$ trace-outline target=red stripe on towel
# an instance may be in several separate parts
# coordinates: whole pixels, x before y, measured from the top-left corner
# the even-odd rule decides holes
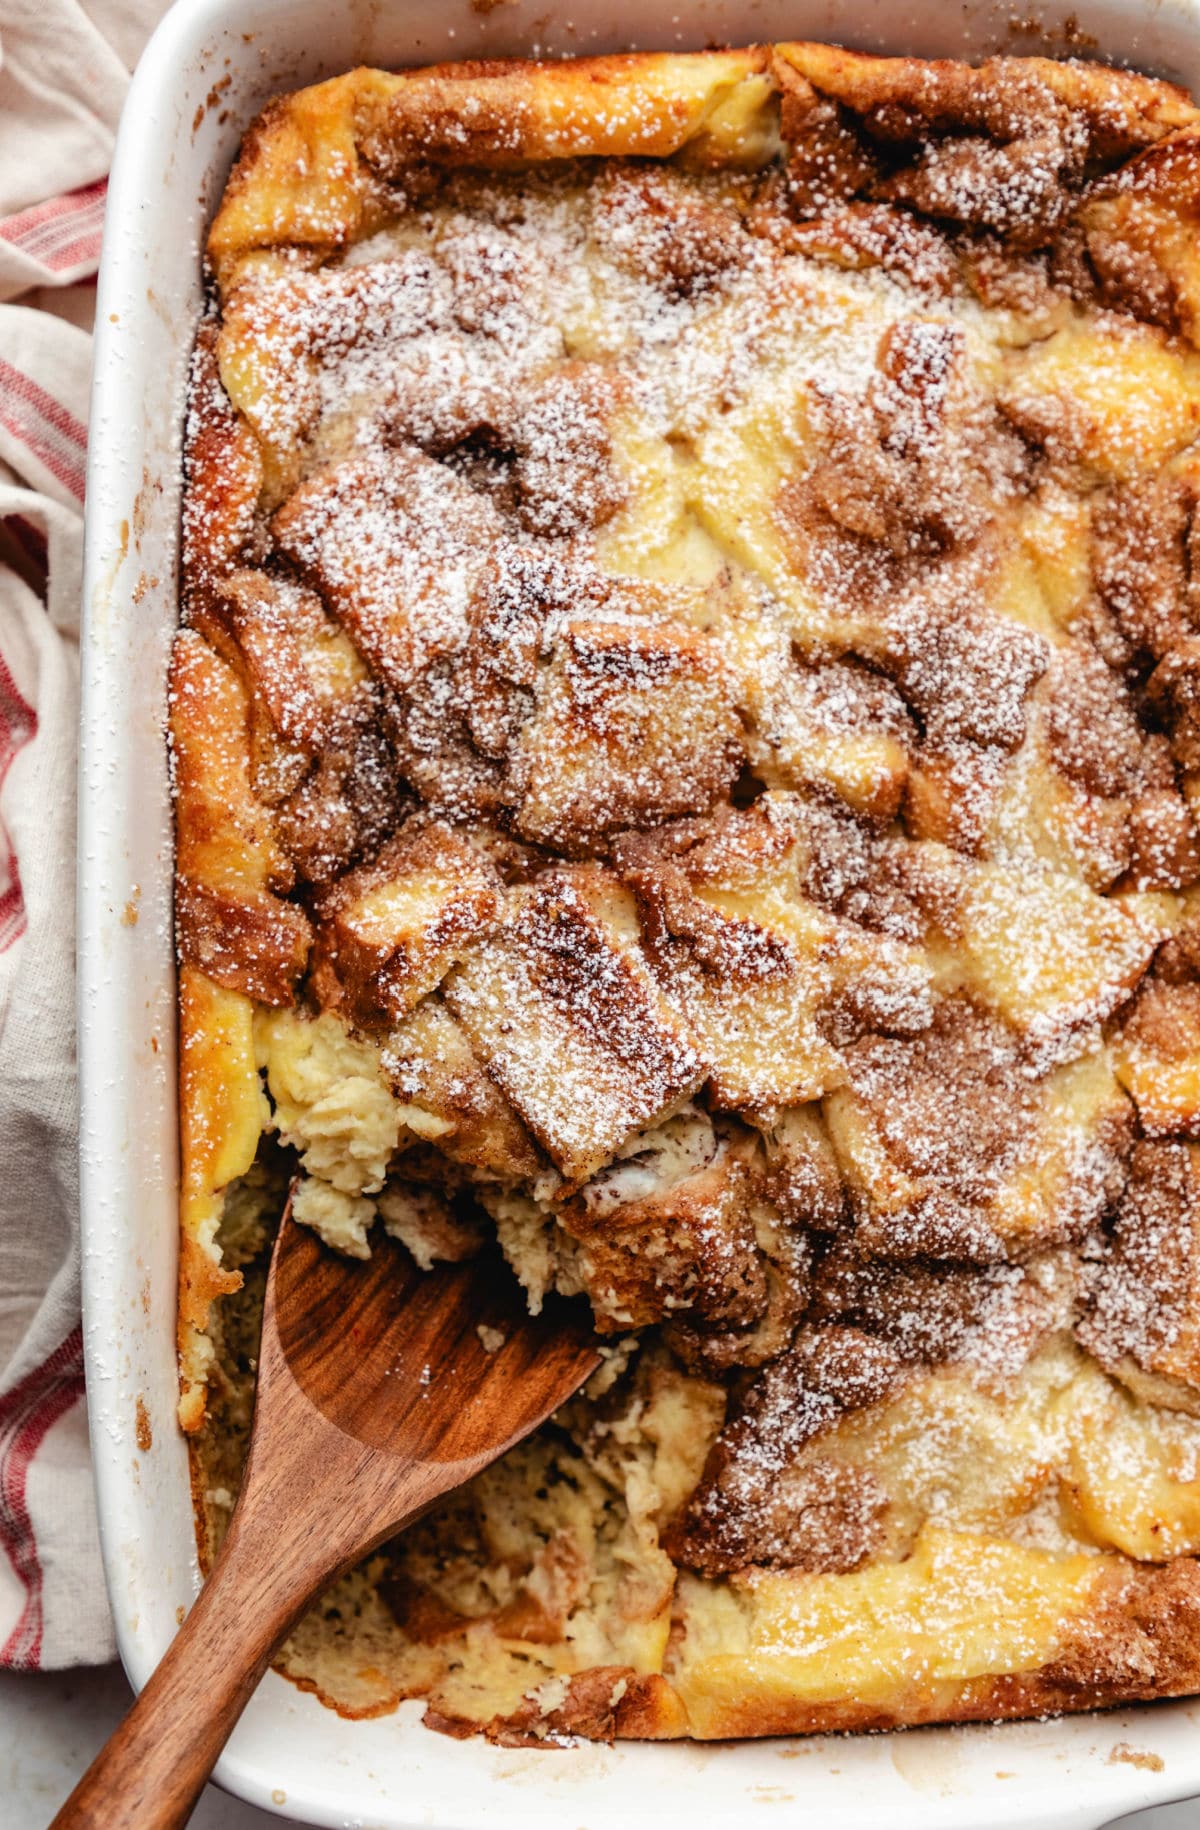
[[[0,220],[0,239],[53,274],[60,274],[70,269],[97,265],[99,259],[107,185],[107,178],[48,200]]]
[[[42,1570],[27,1501],[27,1482],[31,1463],[50,1429],[84,1394],[82,1327],[77,1326],[57,1350],[0,1401],[0,1543],[25,1591],[21,1615],[0,1652],[0,1666],[21,1670],[36,1669],[40,1663],[43,1634]]]
[[[18,751],[36,734],[37,715],[20,692],[0,653],[0,787]],[[0,953],[4,952],[25,930],[25,914],[17,857],[2,824],[0,824]]]
[[[20,440],[66,489],[82,501],[85,487],[86,427],[37,383],[0,357],[0,424]]]

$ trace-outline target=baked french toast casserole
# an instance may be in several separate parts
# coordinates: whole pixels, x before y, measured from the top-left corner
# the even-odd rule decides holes
[[[196,336],[187,419],[182,605],[169,694],[176,792],[182,1165],[181,1422],[191,1436],[202,1557],[211,1558],[232,1509],[248,1427],[266,1260],[284,1202],[334,1249],[365,1258],[382,1226],[424,1267],[499,1244],[535,1311],[552,1292],[590,1302],[606,1350],[601,1371],[542,1431],[330,1590],[285,1645],[279,1668],[349,1715],[423,1696],[431,1726],[517,1744],[580,1737],[712,1738],[1013,1717],[1200,1690],[1200,111],[1174,86],[1093,63],[998,57],[976,68],[795,43],[736,51],[355,72],[274,101],[249,131],[207,240],[210,305]]]

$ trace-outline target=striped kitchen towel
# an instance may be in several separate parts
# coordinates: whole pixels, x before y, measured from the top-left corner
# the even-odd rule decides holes
[[[87,1437],[79,1308],[77,1142],[74,1052],[74,894],[77,655],[90,338],[79,325],[85,285],[98,266],[108,164],[130,66],[162,7],[137,0],[7,0],[0,12],[0,301],[0,435],[0,1666],[25,1669],[100,1661],[113,1656],[113,1638],[100,1564]]]
[[[44,286],[62,285],[94,274],[98,263],[103,224],[107,180],[103,179],[18,211],[0,221],[0,284],[6,297]]]

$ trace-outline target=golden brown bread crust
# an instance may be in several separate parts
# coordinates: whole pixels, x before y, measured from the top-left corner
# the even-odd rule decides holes
[[[1161,1568],[1106,1569],[1097,1581],[1089,1609],[1072,1621],[1060,1654],[1038,1671],[971,1681],[952,1687],[916,1683],[889,1708],[852,1702],[809,1705],[795,1698],[727,1700],[706,1723],[706,1739],[872,1731],[950,1721],[987,1722],[1077,1712],[1192,1693],[1200,1647],[1200,1566],[1189,1558]],[[629,1687],[613,1709],[611,1684],[601,1685],[591,1673],[573,1682],[563,1706],[547,1718],[553,1730],[603,1740],[624,1737],[665,1740],[696,1732],[682,1717],[678,1698],[661,1678],[628,1674]],[[488,1737],[509,1745],[522,1725],[520,1717],[488,1724]]]
[[[281,243],[319,260],[363,234],[388,214],[387,184],[412,167],[483,164],[495,170],[561,158],[627,156],[663,159],[689,147],[698,163],[758,164],[768,157],[770,94],[763,49],[681,56],[642,54],[546,63],[512,61],[434,66],[398,75],[363,69],[273,102],[250,130],[209,235],[208,256],[224,294],[233,287],[243,263]],[[742,109],[726,110],[735,92]]]
[[[200,327],[193,355],[189,390],[188,453],[183,518],[182,597],[191,615],[201,617],[207,607],[212,584],[231,572],[252,537],[255,513],[262,484],[262,464],[258,445],[246,423],[234,411],[221,385],[218,371],[216,325],[207,322]]]
[[[171,676],[171,725],[178,813],[176,824],[176,926],[181,959],[202,969],[212,980],[269,1004],[289,1004],[308,957],[311,927],[303,912],[276,892],[291,887],[293,870],[272,832],[268,813],[253,794],[248,763],[249,703],[240,679],[201,640],[185,636],[176,643]]]
[[[563,1735],[715,1738],[1018,1716],[1195,1691],[1200,1530],[1200,1064],[1199,276],[1195,241],[1200,115],[1179,89],[1101,66],[999,57],[978,68],[792,44],[730,52],[356,72],[273,103],[249,132],[208,241],[214,303],[197,340],[188,424],[182,631],[173,664],[184,1197],[180,1321],[184,1424],[200,1437],[208,1530],[237,1489],[264,1256],[285,1173],[299,1165],[305,1214],[333,1243],[363,1251],[378,1217],[424,1262],[471,1253],[493,1226],[535,1305],[550,1288],[588,1296],[612,1356],[589,1397],[317,1608],[284,1654],[284,1669],[352,1715],[422,1694],[435,1727],[523,1745]]]
[[[1102,1559],[1086,1589],[1085,1605],[1068,1620],[1055,1656],[1037,1669],[961,1681],[909,1680],[884,1705],[848,1698],[832,1702],[808,1702],[783,1690],[771,1695],[730,1689],[724,1695],[695,1697],[691,1714],[677,1684],[657,1673],[640,1673],[628,1666],[598,1666],[570,1679],[561,1702],[547,1711],[533,1699],[484,1721],[429,1704],[425,1724],[455,1737],[479,1734],[502,1746],[538,1746],[564,1735],[610,1742],[617,1738],[664,1740],[684,1738],[723,1739],[886,1730],[949,1722],[990,1722],[1082,1712],[1194,1693],[1200,1646],[1200,1563],[1183,1557],[1163,1566],[1130,1567],[1116,1559]],[[461,1630],[453,1620],[431,1620],[419,1631],[429,1644]],[[338,1707],[342,1714],[368,1716],[393,1708],[403,1697],[395,1693],[365,1709]],[[320,1684],[300,1677],[300,1686],[323,1696]]]
[[[197,1430],[204,1419],[207,1377],[214,1357],[208,1334],[211,1303],[241,1287],[240,1272],[224,1270],[215,1242],[222,1211],[221,1191],[249,1168],[258,1146],[263,1117],[262,1099],[252,1052],[250,1000],[238,992],[224,989],[184,962],[179,971],[179,1042],[181,1209],[178,1332],[181,1372],[180,1420],[185,1430]]]
[[[443,821],[410,822],[370,861],[345,875],[318,899],[318,923],[312,967],[314,996],[322,1009],[344,1009],[354,1022],[397,1024],[438,986],[472,939],[486,934],[498,918],[501,879],[489,862]]]

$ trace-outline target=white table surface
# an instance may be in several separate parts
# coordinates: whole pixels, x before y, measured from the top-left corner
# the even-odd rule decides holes
[[[118,1666],[54,1674],[15,1674],[0,1671],[0,1827],[4,1830],[45,1830],[52,1816],[128,1704],[131,1693]],[[282,1821],[209,1787],[191,1822],[197,1830],[278,1830]],[[1199,1800],[1160,1808],[1119,1820],[1120,1830],[1200,1830]]]
[[[49,1674],[17,1674],[0,1671],[0,1830],[43,1830],[126,1708],[133,1695],[119,1666],[112,1666]],[[196,1830],[281,1830],[282,1819],[235,1800],[210,1785],[191,1821]]]

